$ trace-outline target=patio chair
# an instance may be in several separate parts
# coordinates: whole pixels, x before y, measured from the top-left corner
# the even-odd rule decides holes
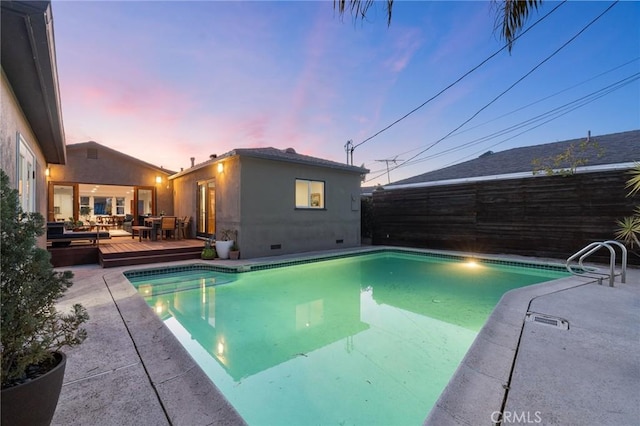
[[[174,216],[163,216],[161,220],[160,233],[161,239],[168,238],[168,234],[171,233],[173,234],[173,238],[176,239],[176,234],[177,218]]]
[[[133,226],[133,216],[130,214],[126,214],[124,218],[123,224],[122,226],[123,230],[124,230],[131,233],[132,231],[131,227]]]
[[[185,216],[179,221],[178,226],[178,234],[180,238],[182,238],[186,239],[187,237],[187,233],[190,220],[190,216]]]

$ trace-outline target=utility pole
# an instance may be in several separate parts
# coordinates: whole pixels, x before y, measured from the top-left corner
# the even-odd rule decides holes
[[[347,164],[349,165],[353,165],[353,152],[355,148],[352,140],[348,140],[344,146],[347,156]]]
[[[397,157],[397,156],[392,159],[375,160],[375,161],[380,162],[385,162],[386,164],[388,178],[388,182],[390,185],[390,176],[389,163],[393,163],[395,166],[397,163],[397,161],[403,161],[405,160],[398,160]]]

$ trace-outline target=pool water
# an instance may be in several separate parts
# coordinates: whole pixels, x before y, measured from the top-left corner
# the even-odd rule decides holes
[[[249,425],[418,425],[422,423],[500,298],[508,290],[566,276],[564,272],[480,263],[474,265],[459,261],[398,253],[381,253],[243,273],[227,273],[199,270],[129,278],[140,293]]]

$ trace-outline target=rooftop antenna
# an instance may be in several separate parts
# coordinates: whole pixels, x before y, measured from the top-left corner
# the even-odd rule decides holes
[[[375,160],[375,161],[380,162],[385,162],[386,164],[388,178],[388,182],[390,185],[390,176],[389,163],[394,163],[392,164],[397,165],[397,161],[403,161],[405,160],[398,160],[397,157],[397,156],[392,159]]]

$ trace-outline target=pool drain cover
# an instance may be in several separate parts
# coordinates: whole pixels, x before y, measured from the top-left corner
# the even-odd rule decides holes
[[[558,317],[532,312],[528,312],[526,315],[525,321],[532,322],[545,325],[554,327],[565,330],[569,330],[569,324],[567,320]]]

